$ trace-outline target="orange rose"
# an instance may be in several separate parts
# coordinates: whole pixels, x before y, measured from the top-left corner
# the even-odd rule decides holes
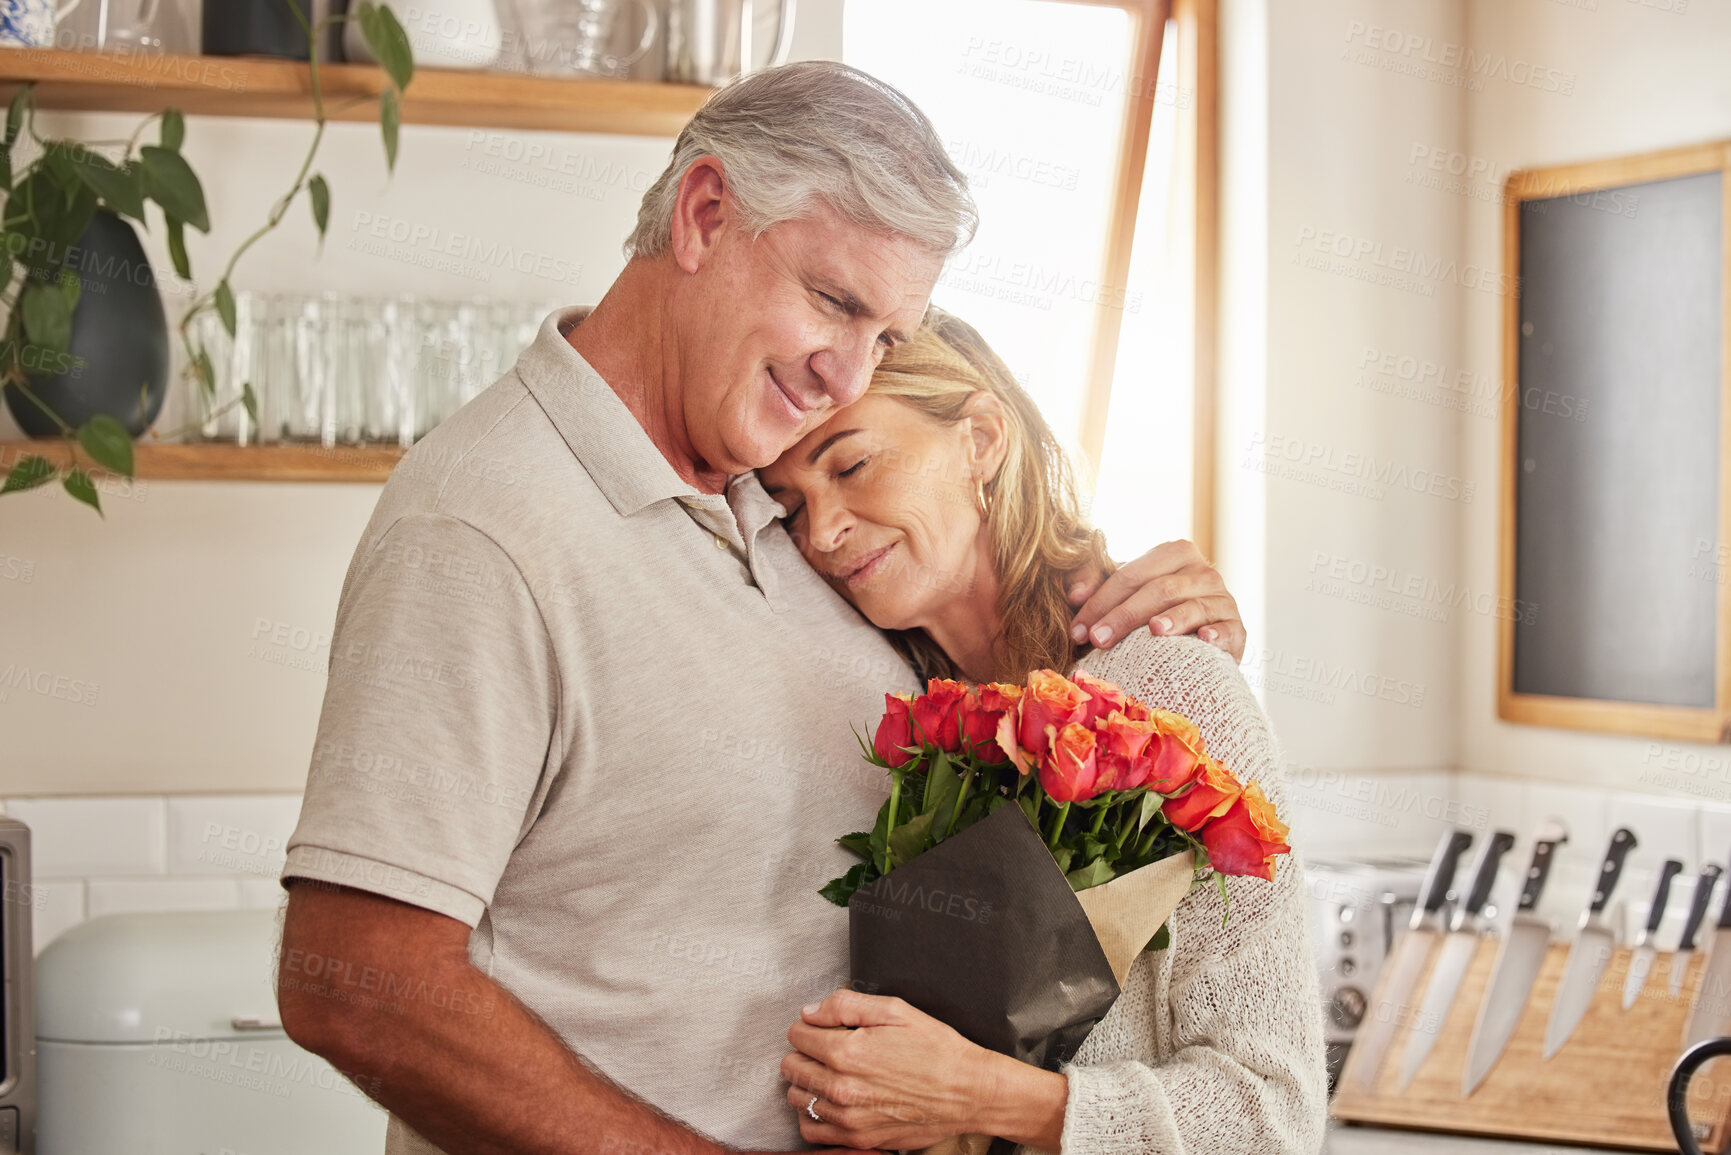
[[[1275,855],[1289,853],[1291,848],[1286,841],[1290,829],[1277,816],[1275,809],[1258,784],[1253,782],[1247,786],[1225,813],[1204,825],[1199,835],[1214,868],[1224,874],[1259,877],[1271,882],[1275,878]]]
[[[1099,776],[1098,785],[1100,789],[1130,790],[1144,784],[1155,763],[1150,756],[1151,744],[1158,736],[1155,723],[1151,721],[1135,721],[1115,709],[1097,724]]]
[[[1055,802],[1064,803],[1093,797],[1097,780],[1096,740],[1094,732],[1081,724],[1071,722],[1057,732],[1047,752],[1039,758],[1040,784]]]
[[[878,757],[892,767],[901,767],[913,757],[903,748],[917,745],[912,729],[911,700],[910,695],[885,693],[885,711],[874,733],[873,748]]]
[[[1078,670],[1072,676],[1072,681],[1090,696],[1085,704],[1082,718],[1076,719],[1086,725],[1098,727],[1098,722],[1115,711],[1122,711],[1126,704],[1126,696],[1120,688],[1108,682],[1094,678],[1084,671]]]
[[[961,731],[964,744],[972,744],[983,759],[989,762],[1012,761],[1012,754],[1003,748],[999,739],[1000,722],[1007,717],[1014,721],[1023,687],[1001,683],[989,683],[981,686],[963,701],[961,719]],[[1014,728],[1012,723],[1009,733],[1013,736]]]
[[[1195,832],[1207,822],[1225,813],[1243,791],[1243,786],[1229,770],[1212,758],[1204,756],[1200,772],[1185,792],[1166,801],[1161,810],[1172,824],[1188,832]]]
[[[1170,795],[1179,792],[1199,775],[1206,755],[1200,731],[1190,720],[1181,715],[1163,710],[1153,710],[1151,721],[1160,737],[1147,748],[1151,766],[1145,778],[1146,785],[1160,793]]]
[[[961,716],[964,702],[969,695],[968,688],[960,682],[934,678],[929,681],[927,693],[915,698],[912,704],[913,721],[922,740],[933,743],[946,752],[953,752],[960,749]]]
[[[1027,687],[1019,700],[1018,740],[1024,749],[1037,756],[1043,756],[1050,748],[1058,730],[1081,719],[1089,696],[1076,684],[1046,668],[1030,674]]]

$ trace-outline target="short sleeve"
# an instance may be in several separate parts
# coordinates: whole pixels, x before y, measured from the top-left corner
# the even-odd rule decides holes
[[[290,839],[283,876],[352,886],[421,906],[475,926],[524,830],[550,759],[557,716],[557,671],[545,626],[526,582],[508,555],[493,540],[465,522],[440,514],[416,513],[397,519],[356,558],[343,592],[330,647],[328,680],[299,823]]]

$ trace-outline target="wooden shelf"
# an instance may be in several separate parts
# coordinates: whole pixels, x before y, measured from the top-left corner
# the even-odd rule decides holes
[[[23,82],[35,82],[39,106],[50,109],[149,113],[173,106],[188,114],[306,119],[312,115],[308,65],[274,58],[193,56],[145,53],[121,54],[9,48],[0,50],[0,97],[9,98]],[[416,124],[674,137],[713,91],[707,87],[647,82],[553,78],[509,72],[473,72],[418,68],[401,105],[402,122]],[[333,120],[376,121],[376,99],[387,81],[375,65],[323,64],[319,70],[326,106]],[[337,110],[360,97],[355,107]]]
[[[316,445],[284,444],[244,446],[222,443],[156,444],[135,443],[135,477],[140,480],[383,483],[405,451],[393,445],[336,446],[328,448]],[[36,454],[64,464],[69,456],[65,442],[57,440],[17,440],[0,442],[0,468],[8,469],[23,455]]]

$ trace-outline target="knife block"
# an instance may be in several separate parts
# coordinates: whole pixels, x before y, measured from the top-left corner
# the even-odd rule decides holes
[[[1666,1112],[1665,1093],[1671,1070],[1683,1050],[1682,1032],[1705,968],[1705,951],[1692,958],[1678,998],[1669,993],[1670,954],[1658,954],[1639,998],[1626,1012],[1622,1007],[1622,987],[1634,951],[1617,947],[1582,1019],[1564,1046],[1548,1061],[1542,1058],[1546,1021],[1569,954],[1567,943],[1552,943],[1512,1037],[1489,1074],[1470,1097],[1462,1098],[1461,1085],[1470,1040],[1499,946],[1489,936],[1481,941],[1427,1059],[1404,1091],[1397,1089],[1402,1057],[1413,1026],[1400,1025],[1370,1092],[1355,1089],[1352,1076],[1360,1053],[1349,1054],[1331,1110],[1336,1119],[1387,1126],[1669,1152],[1678,1150]],[[1702,1150],[1724,1155],[1731,1132],[1731,1060],[1716,1059],[1699,1070],[1690,1084],[1690,1112]],[[1428,983],[1429,964],[1403,1017],[1413,1018]],[[1389,997],[1379,986],[1369,1005],[1374,1013]]]

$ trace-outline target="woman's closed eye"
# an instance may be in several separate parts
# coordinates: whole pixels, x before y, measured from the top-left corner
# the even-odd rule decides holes
[[[857,476],[871,458],[868,454],[852,465],[838,472],[834,475],[838,480]],[[791,527],[799,516],[804,512],[805,504],[803,502],[788,511],[780,520],[784,526]]]

